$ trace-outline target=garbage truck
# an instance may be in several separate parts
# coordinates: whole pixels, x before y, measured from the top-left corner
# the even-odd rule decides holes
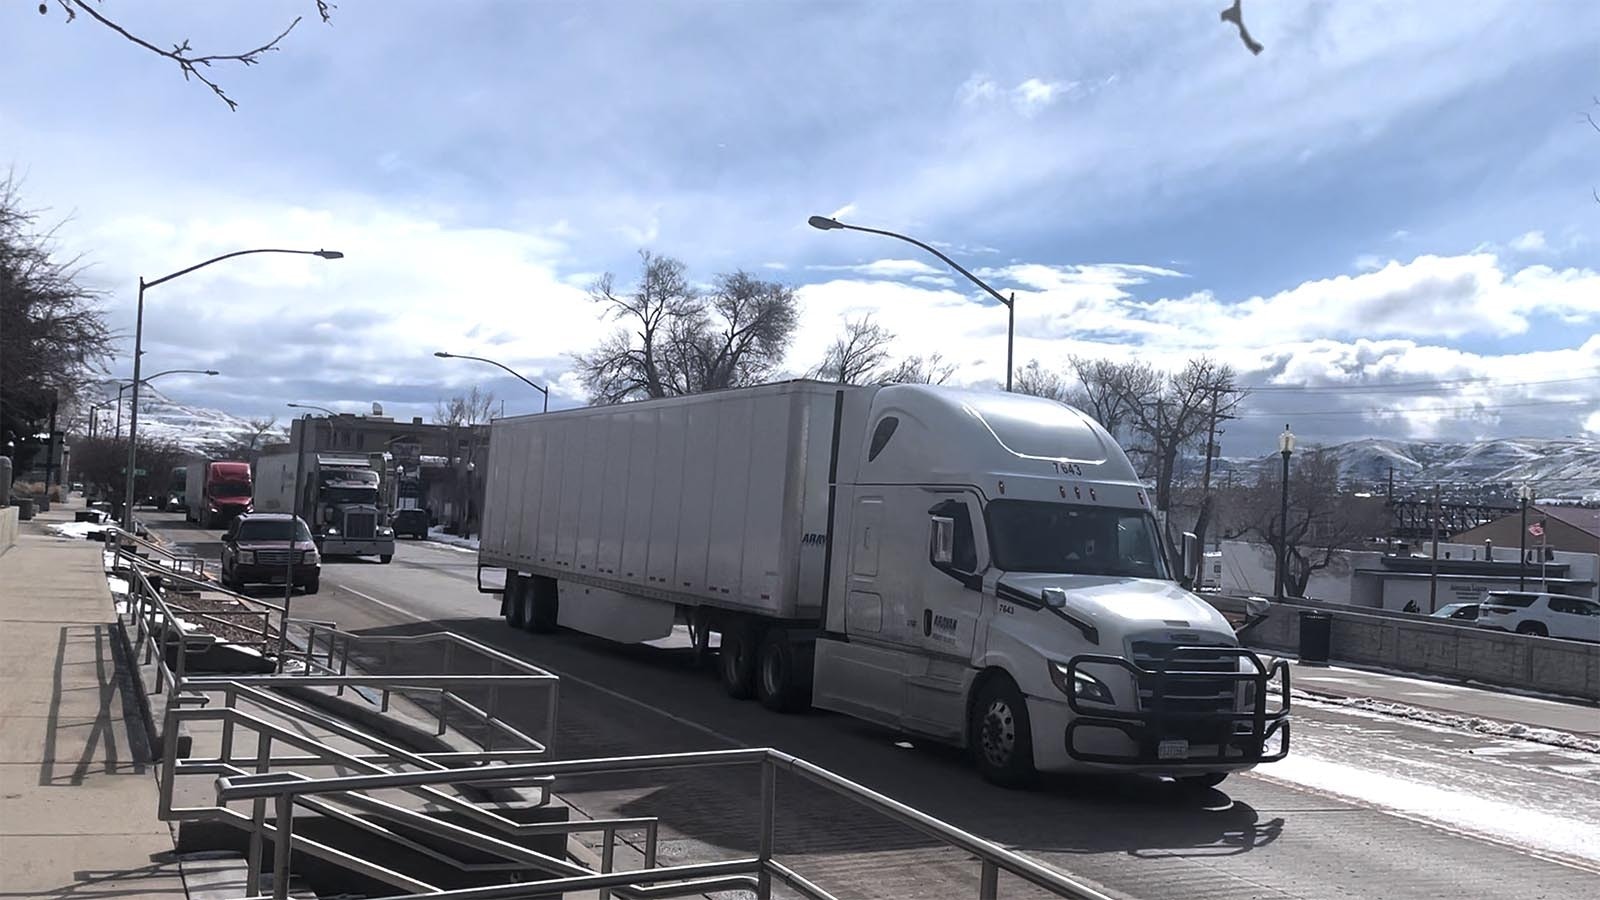
[[[1113,437],[1090,417],[1066,405],[1036,397],[923,385],[865,387],[793,381],[705,394],[502,419],[491,424],[477,580],[510,626],[542,633],[564,628],[627,643],[687,635],[697,656],[711,660],[726,692],[782,712],[817,707],[872,721],[897,732],[966,747],[983,776],[1005,785],[1027,784],[1038,771],[1123,771],[1170,777],[1190,785],[1215,785],[1232,772],[1283,758],[1289,747],[1289,670],[1242,647],[1227,619],[1191,591],[1203,557],[1193,535],[1166,547],[1146,487]]]
[[[325,557],[350,556],[375,556],[385,565],[392,560],[395,542],[393,529],[388,526],[380,497],[380,475],[370,459],[359,456],[306,452],[300,460],[294,452],[265,454],[256,461],[256,509],[263,512],[294,512],[308,523],[320,554]]]

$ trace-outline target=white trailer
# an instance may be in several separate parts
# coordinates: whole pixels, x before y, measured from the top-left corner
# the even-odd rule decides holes
[[[628,643],[656,639],[685,623],[702,655],[719,633],[718,672],[728,692],[785,711],[813,705],[970,748],[984,775],[1001,782],[1023,782],[1037,770],[1118,769],[1217,783],[1227,773],[1279,758],[1287,751],[1288,669],[1239,647],[1233,630],[1215,609],[1175,582],[1143,486],[1117,443],[1091,419],[1066,406],[1038,398],[923,386],[851,387],[799,381],[695,396],[495,420],[491,435],[479,569],[480,590],[502,594],[501,611],[511,625],[545,633],[560,626]],[[1184,559],[1197,569],[1200,550],[1186,541]]]

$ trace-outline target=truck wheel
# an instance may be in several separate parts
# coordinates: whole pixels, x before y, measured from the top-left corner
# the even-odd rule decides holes
[[[1218,786],[1228,777],[1228,773],[1221,772],[1200,775],[1184,776],[1175,778],[1176,783],[1183,787],[1197,790],[1212,788]]]
[[[556,580],[546,577],[532,576],[524,592],[526,609],[525,628],[530,632],[542,634],[555,633],[558,629],[559,605],[559,590]]]
[[[303,591],[306,595],[314,595],[318,593],[320,585],[320,574],[311,577],[304,586]]]
[[[386,564],[390,563],[392,558],[392,554],[381,554],[380,557],[380,564]]]
[[[722,637],[719,655],[719,674],[726,693],[736,699],[748,699],[755,693],[757,653],[758,647],[754,630],[746,626],[731,623],[721,631]]]
[[[808,647],[794,645],[782,629],[774,628],[767,631],[761,640],[755,684],[757,696],[764,707],[777,712],[799,712],[809,708],[811,699],[810,654],[805,652]]]
[[[1009,677],[1001,675],[987,679],[980,689],[971,708],[969,728],[970,745],[977,768],[988,781],[1006,787],[1024,787],[1032,782],[1036,774],[1033,764],[1031,729],[1024,697]]]
[[[525,598],[528,591],[527,579],[518,575],[513,575],[507,580],[504,605],[506,610],[506,622],[510,627],[520,629],[525,627],[527,619],[527,605]]]

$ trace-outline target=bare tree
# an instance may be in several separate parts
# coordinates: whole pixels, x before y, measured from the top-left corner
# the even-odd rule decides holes
[[[1182,370],[1161,377],[1147,367],[1130,368],[1124,386],[1130,429],[1136,442],[1129,450],[1143,462],[1143,475],[1155,481],[1156,509],[1163,515],[1171,508],[1172,492],[1180,454],[1208,433],[1215,417],[1230,414],[1243,397],[1230,367],[1205,357],[1189,360]]]
[[[235,436],[224,452],[251,461],[258,457],[258,452],[264,445],[268,436],[277,430],[277,416],[267,418],[254,418],[247,420],[248,429]]]
[[[60,259],[54,249],[54,229],[38,229],[39,212],[23,207],[18,183],[9,174],[0,179],[0,443],[17,439],[20,455],[24,438],[46,428],[52,410],[88,396],[89,387],[113,349],[114,334],[108,329],[100,303],[103,294],[80,283],[82,268],[79,257]],[[27,467],[26,456],[18,456],[18,471]]]
[[[1044,368],[1037,359],[1030,361],[1027,365],[1016,370],[1014,377],[1014,391],[1018,393],[1045,398],[1066,403],[1068,395],[1068,383],[1058,372]]]
[[[1314,572],[1338,566],[1342,549],[1361,549],[1367,540],[1383,532],[1385,512],[1381,498],[1363,498],[1341,492],[1338,461],[1334,452],[1314,450],[1296,455],[1290,479],[1287,530],[1283,526],[1281,515],[1281,477],[1272,466],[1265,470],[1254,485],[1244,490],[1237,504],[1237,518],[1223,529],[1224,537],[1259,536],[1276,556],[1281,550],[1285,555],[1285,594],[1302,598]]]
[[[895,337],[893,332],[873,320],[869,312],[857,319],[845,318],[843,331],[829,347],[822,362],[809,373],[810,377],[840,384],[867,384],[876,382],[889,356],[889,348]]]
[[[476,427],[488,422],[495,399],[492,392],[482,391],[474,385],[467,393],[440,400],[435,403],[434,423],[445,426],[448,451],[447,459],[454,477],[456,501],[452,510],[452,525],[454,533],[470,533],[476,521],[476,512],[473,508],[472,465],[480,447],[481,428]]]
[[[641,251],[642,275],[631,291],[619,293],[609,272],[591,288],[591,299],[608,307],[608,313],[624,324],[592,351],[574,356],[576,368],[595,404],[682,395],[758,383],[773,373],[790,341],[798,319],[798,302],[791,288],[738,272],[718,276],[713,292],[702,296],[689,284],[681,261]]]
[[[134,44],[177,64],[186,80],[194,80],[207,87],[233,111],[239,105],[225,93],[223,89],[206,75],[213,65],[220,63],[236,63],[245,67],[258,64],[264,55],[276,51],[280,42],[302,21],[298,16],[273,39],[253,49],[232,53],[204,54],[193,51],[187,38],[166,49],[132,32],[107,15],[98,5],[87,0],[55,0],[69,22],[75,21],[80,12]],[[317,11],[324,24],[331,24],[331,12],[335,5],[327,0],[315,0]],[[48,13],[48,4],[42,1],[37,8],[42,16]]]
[[[943,385],[955,374],[957,367],[954,363],[946,363],[941,354],[935,352],[926,357],[917,355],[906,358],[879,379],[879,384],[928,384]]]
[[[1076,383],[1066,390],[1065,402],[1089,414],[1111,434],[1120,438],[1134,417],[1135,409],[1151,400],[1158,390],[1161,377],[1150,365],[1134,362],[1119,362],[1107,359],[1091,359],[1072,355],[1067,363]]]

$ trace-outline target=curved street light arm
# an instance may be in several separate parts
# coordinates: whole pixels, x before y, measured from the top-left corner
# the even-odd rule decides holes
[[[861,226],[831,220],[840,228],[879,235],[894,238],[917,246],[928,252],[965,277],[1008,308],[1012,306],[1012,300],[1000,294],[994,289],[958,263],[936,248],[915,238],[890,231]]]
[[[284,249],[264,248],[238,251],[221,255],[159,278],[141,283],[144,288],[152,287],[220,261],[244,255],[263,253],[276,253],[318,256],[325,259],[339,259],[344,255],[337,251],[318,250],[314,251]]]
[[[548,389],[535,383],[509,367],[497,361],[481,357],[450,353],[441,351],[434,354],[443,358],[451,358],[472,360],[493,365],[505,371],[541,393],[544,397],[547,410],[548,402]]]

